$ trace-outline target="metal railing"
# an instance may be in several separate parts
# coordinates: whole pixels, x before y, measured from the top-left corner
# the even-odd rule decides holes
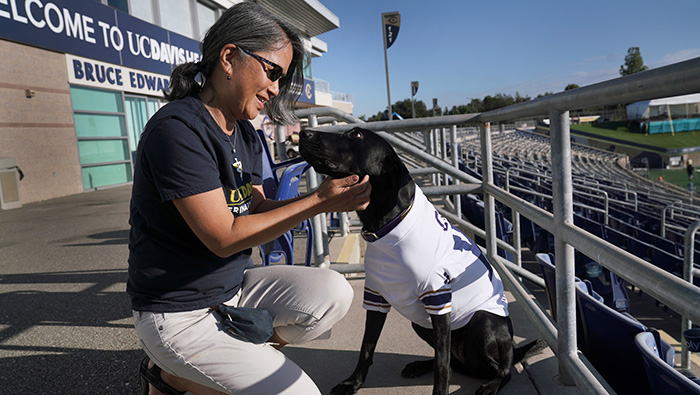
[[[700,322],[700,288],[657,267],[575,226],[573,216],[572,155],[569,124],[569,111],[700,92],[700,57],[687,61],[576,89],[484,113],[365,123],[361,126],[377,132],[397,149],[458,180],[460,184],[430,187],[430,195],[448,195],[479,192],[484,194],[485,229],[469,229],[486,239],[486,253],[508,288],[525,307],[525,312],[558,357],[560,378],[564,383],[577,385],[583,393],[610,393],[611,389],[576,349],[576,317],[574,275],[574,250],[579,251],[683,316],[685,322]],[[553,214],[546,211],[495,185],[494,180],[491,123],[513,122],[547,116],[550,120]],[[516,275],[542,285],[539,277],[498,256],[496,247],[519,253],[519,249],[502,242],[496,236],[495,200],[509,207],[520,216],[524,216],[554,236],[554,252],[557,262],[556,269],[557,327],[531,298]],[[435,133],[432,129],[453,128],[457,125],[479,125],[482,180],[471,177],[440,157],[435,157],[398,137],[395,133],[416,131]],[[346,123],[363,123],[359,119],[332,108],[314,108],[295,111],[299,118],[309,118],[310,127],[316,127],[315,116],[331,116]],[[441,209],[441,213],[461,226],[476,228],[449,211]],[[347,130],[347,125],[319,126],[317,130],[336,132]],[[693,244],[686,241],[686,256],[692,253]]]

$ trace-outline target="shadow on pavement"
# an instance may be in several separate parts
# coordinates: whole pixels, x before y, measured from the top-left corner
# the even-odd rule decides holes
[[[0,392],[8,394],[137,394],[137,366],[142,354],[133,331],[128,298],[123,289],[127,274],[125,270],[96,270],[88,271],[0,275],[0,284],[5,292],[0,294],[0,372]]]

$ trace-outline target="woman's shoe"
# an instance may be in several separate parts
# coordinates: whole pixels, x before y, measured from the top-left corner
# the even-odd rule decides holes
[[[140,363],[139,374],[139,379],[141,390],[141,395],[149,395],[149,383],[165,395],[184,395],[188,391],[179,391],[163,381],[161,377],[161,368],[155,363],[149,370],[148,365],[151,359],[147,356],[145,356]]]

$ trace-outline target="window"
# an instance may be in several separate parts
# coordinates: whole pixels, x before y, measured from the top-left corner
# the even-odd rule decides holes
[[[154,14],[153,9],[152,0],[130,0],[130,14],[133,16],[143,20],[150,23],[155,24]]]
[[[213,25],[217,18],[216,11],[215,9],[208,6],[199,2],[197,2],[196,6],[198,22],[199,34],[200,35],[196,38],[201,41],[205,35],[207,30]]]
[[[311,58],[312,57],[308,56],[304,58],[303,63],[303,74],[304,78],[309,79],[313,79],[312,66]]]
[[[128,0],[93,0],[95,1],[102,4],[107,5],[120,10],[126,13],[129,13]],[[145,1],[143,0],[137,0],[140,1]]]
[[[90,88],[71,86],[70,91],[71,100],[73,107],[77,140],[83,178],[83,187],[87,190],[112,185],[122,184],[132,180],[132,170],[129,143],[127,134],[122,93]]]
[[[117,3],[122,2],[128,6],[129,13],[133,16],[184,36],[200,41],[204,36],[206,32],[214,23],[220,14],[220,7],[209,0],[97,0],[105,5],[107,1]],[[115,8],[123,9],[115,5]]]
[[[140,136],[144,129],[147,122],[164,103],[157,99],[144,97],[130,96],[125,96],[125,108],[129,141],[132,152],[132,161],[140,139]]]
[[[161,1],[160,4],[160,9],[161,27],[172,31],[187,37],[194,37],[192,12],[190,0],[168,0],[167,2]]]
[[[126,13],[130,12],[129,11],[128,7],[127,0],[108,0],[107,3],[110,6],[120,10]]]

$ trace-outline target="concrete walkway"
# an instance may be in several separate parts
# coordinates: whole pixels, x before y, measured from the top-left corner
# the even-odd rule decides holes
[[[18,209],[0,212],[0,373],[0,394],[138,394],[137,367],[142,353],[133,330],[128,298],[125,292],[127,273],[128,215],[131,186],[124,186],[30,204]],[[353,371],[364,328],[364,312],[360,303],[364,281],[361,276],[348,278],[355,291],[355,301],[349,313],[334,329],[331,339],[286,348],[284,352],[306,370],[324,394]],[[430,356],[433,351],[413,333],[407,320],[392,311],[378,346],[374,365],[360,394],[430,394],[431,376],[405,380],[399,376],[405,363]],[[575,388],[558,385],[556,360],[548,350],[513,369],[513,378],[501,394],[558,394],[577,393]],[[517,343],[537,338],[517,303],[510,303]],[[451,394],[472,394],[481,382],[455,373],[451,385]],[[332,247],[332,259],[335,264],[348,239],[335,237]]]

